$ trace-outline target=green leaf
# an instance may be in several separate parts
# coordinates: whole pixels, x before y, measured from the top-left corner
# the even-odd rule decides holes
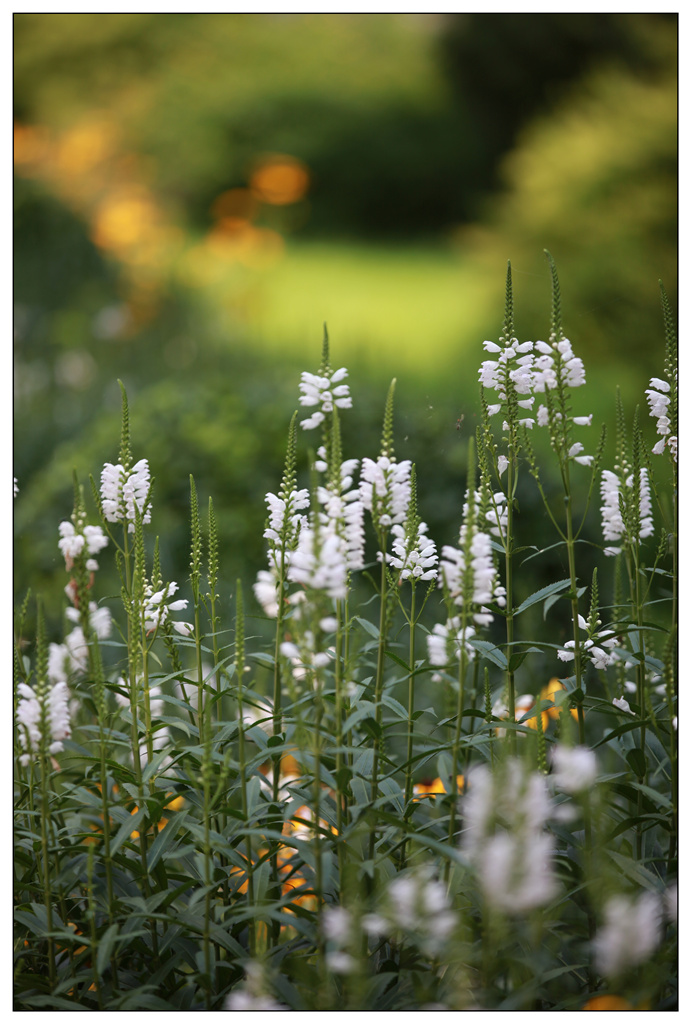
[[[404,669],[407,674],[410,674],[410,668],[408,664],[401,658],[390,650],[386,648],[385,652],[385,656],[389,658],[397,664]]]
[[[469,642],[476,650],[480,651],[485,659],[488,660],[504,671],[508,669],[508,662],[502,650],[495,645],[489,642],[470,638]]]
[[[353,616],[354,620],[358,622],[367,633],[375,639],[379,640],[379,629],[372,623],[358,616]]]
[[[391,710],[402,720],[407,720],[408,716],[408,711],[399,701],[387,694],[383,694],[380,701]]]
[[[514,652],[509,659],[509,672],[515,672],[519,668],[527,656],[528,652],[526,650],[521,652]]]
[[[96,966],[97,972],[99,976],[104,973],[108,965],[115,942],[117,938],[119,927],[117,923],[113,923],[99,939]]]
[[[612,731],[595,744],[593,746],[594,749],[626,733],[641,728],[641,720],[632,720],[625,723]]]
[[[151,847],[148,856],[148,862],[149,871],[153,869],[160,859],[169,849],[178,835],[182,824],[189,813],[188,809],[175,814],[174,818],[165,825],[159,832]]]
[[[349,731],[364,718],[375,715],[375,705],[369,701],[361,700],[356,708],[348,717],[344,723],[342,729],[345,734]]]
[[[139,830],[139,827],[144,817],[144,809],[140,808],[134,815],[130,815],[127,821],[123,823],[113,839],[111,840],[110,851],[113,857],[125,840],[129,838],[134,830]]]
[[[644,752],[641,748],[636,747],[628,751],[626,755],[626,760],[639,779],[644,779],[647,769],[647,759]]]
[[[571,584],[570,579],[565,579],[549,585],[537,591],[525,600],[521,604],[514,612],[514,617],[533,605],[552,595],[560,593],[569,588]]]

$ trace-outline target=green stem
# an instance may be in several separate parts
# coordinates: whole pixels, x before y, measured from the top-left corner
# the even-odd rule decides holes
[[[408,821],[412,812],[413,778],[413,753],[415,689],[415,583],[411,578],[411,600],[409,624],[409,657],[408,702],[407,741],[406,759],[404,811],[404,822],[407,830]],[[407,836],[404,836],[401,858],[401,870],[405,868],[407,855]]]
[[[338,848],[339,875],[341,880],[344,878],[346,865],[346,846],[342,839],[346,809],[347,787],[343,785],[344,771],[343,728],[344,715],[343,702],[343,646],[344,642],[343,633],[343,601],[337,601],[337,627],[335,651],[335,676],[334,680],[335,692],[336,768],[335,776],[336,782],[336,820]],[[341,900],[343,895],[341,890]]]
[[[508,702],[508,717],[510,722],[515,722],[515,683],[514,672],[511,668],[514,635],[513,600],[513,502],[516,483],[515,461],[514,452],[509,452],[507,492],[507,521],[505,545],[506,607],[506,646],[507,668]],[[517,748],[517,738],[516,733],[513,729],[509,731],[511,753],[515,755]]]
[[[50,874],[49,849],[49,840],[48,836],[50,809],[48,789],[48,759],[43,749],[40,756],[41,774],[40,784],[41,794],[41,839],[43,878],[43,893],[48,935],[47,940],[48,970],[50,991],[54,990],[56,983],[55,950],[52,936],[53,926],[51,879]]]
[[[386,638],[387,605],[388,587],[386,572],[386,560],[385,556],[387,535],[385,531],[380,539],[380,551],[382,555],[381,572],[380,613],[377,664],[375,682],[375,719],[376,727],[373,748],[372,779],[371,788],[371,803],[373,807],[377,799],[379,779],[379,767],[380,741],[382,722],[382,700]],[[376,837],[376,814],[373,814],[370,827],[369,852],[369,859],[374,863],[374,856]]]
[[[250,915],[248,927],[249,931],[249,946],[250,956],[254,958],[256,951],[256,924],[253,911],[254,907],[254,889],[252,840],[249,828],[250,824],[249,820],[245,753],[244,716],[242,697],[242,681],[239,677],[237,698],[239,721],[238,744],[238,751],[241,797],[241,802],[243,819],[247,832],[246,841],[247,873],[247,898]]]

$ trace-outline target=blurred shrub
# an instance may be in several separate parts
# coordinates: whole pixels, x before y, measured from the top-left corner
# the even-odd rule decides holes
[[[662,279],[671,298],[675,297],[677,278],[677,143],[676,68],[671,50],[665,69],[647,82],[618,67],[599,68],[567,96],[556,110],[530,124],[503,165],[504,193],[485,207],[482,221],[458,233],[457,240],[466,256],[489,270],[510,256],[521,294],[520,326],[523,336],[534,337],[546,332],[545,284],[530,281],[536,272],[546,281],[547,272],[539,254],[547,247],[557,259],[561,280],[569,285],[564,292],[564,316],[570,330],[577,331],[581,355],[620,373],[634,367],[643,376],[654,374],[659,366],[661,327],[657,280]]]

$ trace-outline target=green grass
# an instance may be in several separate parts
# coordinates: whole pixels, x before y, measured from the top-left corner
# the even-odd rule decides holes
[[[288,246],[284,259],[264,274],[261,283],[261,303],[251,322],[252,333],[269,351],[293,351],[306,355],[325,321],[341,360],[357,359],[373,366],[395,366],[398,373],[410,370],[428,376],[439,376],[439,368],[450,355],[462,352],[477,358],[477,340],[487,322],[496,318],[496,280],[489,283],[451,251],[440,248],[396,248],[321,244]]]

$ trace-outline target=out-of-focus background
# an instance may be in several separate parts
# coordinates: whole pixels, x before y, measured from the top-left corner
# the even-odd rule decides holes
[[[189,473],[194,475],[203,508],[212,494],[220,528],[223,585],[229,594],[239,574],[249,583],[264,561],[264,492],[278,488],[300,370],[318,370],[324,321],[329,327],[333,367],[348,366],[355,407],[342,418],[346,457],[376,456],[387,384],[397,376],[396,453],[418,463],[421,511],[439,545],[456,540],[468,439],[478,420],[477,374],[484,338],[496,339],[501,328],[507,259],[512,263],[519,339],[545,338],[549,324],[550,280],[543,249],[556,257],[562,288],[564,327],[587,367],[588,387],[576,393],[578,412],[613,421],[616,383],[627,402],[644,404],[648,377],[661,371],[663,344],[658,279],[677,303],[677,18],[667,14],[22,14],[14,18],[15,218],[15,477],[15,601],[30,587],[46,593],[49,613],[59,615],[63,597],[57,525],[72,509],[72,470],[85,482],[118,454],[121,378],[129,392],[134,458],[148,457],[156,481],[153,529],[160,535],[165,576],[183,582],[188,570]],[[544,516],[530,491],[522,504],[523,520]],[[302,459],[314,437],[300,436]]]

